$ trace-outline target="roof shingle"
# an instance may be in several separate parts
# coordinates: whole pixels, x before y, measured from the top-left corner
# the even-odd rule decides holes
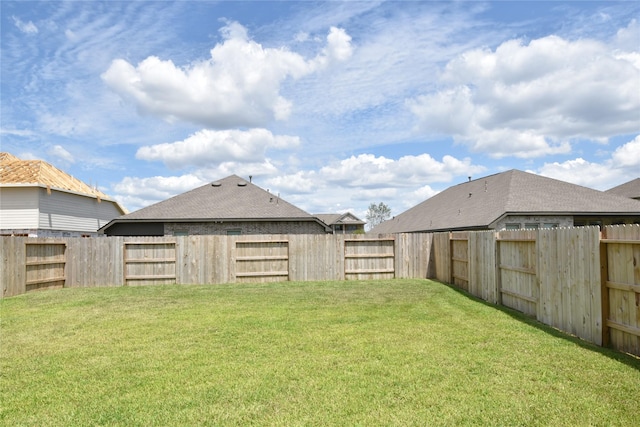
[[[640,215],[640,202],[638,201],[561,181],[517,170],[511,170],[505,172],[474,180],[453,186],[430,198],[399,215],[375,227],[371,232],[386,233],[459,229],[488,228],[491,224],[505,214],[611,214],[636,212]]]
[[[221,180],[210,183],[141,209],[119,218],[119,220],[205,220],[209,221],[220,219],[228,220],[233,219],[241,220],[256,219],[282,219],[315,220],[311,215],[275,195],[236,175],[232,175]]]
[[[640,178],[637,178],[605,191],[608,193],[626,197],[634,199],[640,199]]]

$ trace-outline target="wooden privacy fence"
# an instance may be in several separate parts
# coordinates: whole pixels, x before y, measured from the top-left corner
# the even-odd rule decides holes
[[[2,237],[2,297],[14,296],[36,288],[63,287],[129,286],[153,284],[199,284],[264,282],[288,280],[296,281],[368,279],[426,277],[431,243],[431,234],[406,234],[397,236],[374,238],[367,236],[319,235],[215,236],[127,237],[74,238],[50,239],[15,237]]]
[[[604,326],[603,344],[633,354],[640,355],[640,226],[632,227],[606,227],[600,242],[601,248],[600,254],[602,293],[602,315],[605,320]]]
[[[527,314],[544,323],[599,345],[605,345],[640,356],[640,225],[619,226],[606,226],[601,233],[598,227],[505,231],[439,233],[433,236],[431,255],[438,266],[433,277],[441,281],[452,284],[486,301],[506,306]]]
[[[490,303],[503,305],[525,313],[544,323],[599,345],[609,345],[622,351],[640,355],[640,225],[606,226],[601,232],[597,227],[508,231],[490,231],[443,233],[413,233],[379,236],[306,235],[240,236],[188,236],[141,238],[123,237],[44,239],[17,237],[2,237],[2,297],[18,295],[31,290],[53,287],[79,287],[116,286],[167,283],[196,284],[263,282],[287,280],[298,281],[397,278],[433,278],[456,286]]]
[[[51,243],[25,242],[25,290],[27,291],[45,288],[63,288],[66,280],[65,273],[66,255],[65,257],[66,243]]]
[[[157,284],[175,284],[177,279],[176,270],[176,243],[169,241],[131,241],[123,243],[123,252],[124,280],[124,285]]]

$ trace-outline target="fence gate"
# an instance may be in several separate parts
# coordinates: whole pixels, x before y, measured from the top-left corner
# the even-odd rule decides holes
[[[531,316],[537,316],[537,307],[539,299],[539,286],[536,269],[536,244],[535,235],[530,232],[500,232],[497,241],[498,287],[502,304]]]
[[[380,279],[395,278],[395,239],[391,238],[385,239],[345,239],[344,244],[344,251],[345,279],[349,280]]]
[[[253,282],[264,282],[285,281],[289,280],[289,244],[288,240],[247,240],[236,242],[236,254],[235,258],[236,272],[236,281],[240,283]]]
[[[66,280],[65,272],[66,260],[66,243],[38,242],[25,242],[26,263],[25,286],[26,291],[44,289],[63,288]]]
[[[602,314],[605,324],[603,330],[603,345],[609,345],[618,350],[640,355],[640,227],[614,227],[605,227],[601,241],[601,248]]]
[[[151,241],[141,241],[139,242],[125,242],[123,254],[124,260],[124,281],[125,285],[168,284],[176,284],[176,243],[168,241],[153,242]]]

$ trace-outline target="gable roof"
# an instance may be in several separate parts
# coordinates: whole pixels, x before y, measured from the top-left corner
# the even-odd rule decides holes
[[[38,160],[22,160],[11,154],[3,151],[0,155],[0,186],[11,187],[23,187],[34,186],[50,188],[50,189],[74,193],[115,203],[122,213],[127,211],[103,192],[89,185],[44,161]]]
[[[279,197],[236,175],[232,175],[221,180],[210,183],[112,220],[105,228],[109,227],[113,222],[148,221],[175,222],[180,221],[198,221],[235,220],[239,221],[256,220],[277,220],[314,221],[320,223],[320,221],[303,210],[287,202]]]
[[[640,199],[640,177],[627,182],[617,186],[605,191],[606,193],[613,194],[630,198],[635,199]]]
[[[315,214],[315,216],[323,222],[328,225],[341,224],[354,224],[358,225],[361,224],[365,224],[366,222],[361,220],[354,215],[349,212],[342,214]]]
[[[586,214],[596,215],[627,214],[631,213],[640,215],[640,202],[635,200],[611,194],[554,179],[516,170],[511,170],[453,186],[374,228],[371,232],[384,233],[491,228],[491,225],[502,217],[509,214],[524,215],[540,215],[561,214],[565,215]]]

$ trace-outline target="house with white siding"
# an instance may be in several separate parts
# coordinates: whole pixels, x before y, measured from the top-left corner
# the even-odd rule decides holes
[[[125,209],[117,202],[99,190],[88,185],[46,162],[39,160],[22,160],[8,153],[0,153],[0,235],[15,235],[37,237],[77,237],[98,235],[97,231],[111,220],[126,213]]]

